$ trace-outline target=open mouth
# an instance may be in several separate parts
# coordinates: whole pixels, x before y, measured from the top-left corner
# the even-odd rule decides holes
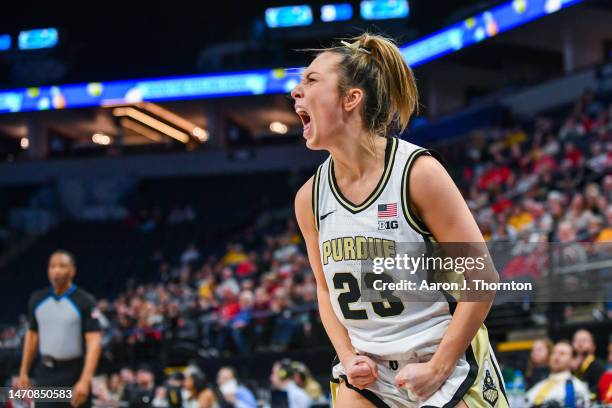
[[[309,114],[303,108],[299,108],[295,110],[302,122],[304,131],[304,136],[310,130],[311,124],[311,119]]]

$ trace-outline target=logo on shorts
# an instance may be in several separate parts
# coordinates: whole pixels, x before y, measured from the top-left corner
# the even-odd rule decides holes
[[[488,361],[485,360],[484,371],[484,377],[482,381],[482,390],[483,398],[493,407],[494,407],[499,397],[499,393],[497,385],[491,373],[491,369],[489,365]]]

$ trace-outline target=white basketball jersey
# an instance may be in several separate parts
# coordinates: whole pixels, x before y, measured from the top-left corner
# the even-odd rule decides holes
[[[335,314],[348,331],[352,344],[358,351],[393,360],[404,360],[435,351],[451,320],[449,304],[442,293],[431,302],[379,302],[363,301],[361,297],[361,276],[362,260],[370,258],[392,256],[397,253],[396,243],[423,242],[433,238],[425,226],[411,210],[408,195],[409,172],[416,158],[423,154],[430,154],[427,150],[392,136],[387,143],[384,172],[372,194],[361,205],[355,205],[343,196],[336,184],[331,156],[318,168],[313,185],[313,210],[317,224],[321,259]]]

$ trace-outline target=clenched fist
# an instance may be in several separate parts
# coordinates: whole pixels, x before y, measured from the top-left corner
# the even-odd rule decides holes
[[[375,362],[367,356],[357,355],[352,355],[342,363],[346,373],[348,381],[351,385],[359,389],[362,389],[374,383],[377,379],[377,366]]]
[[[401,369],[395,378],[395,385],[400,388],[405,388],[421,400],[427,399],[438,390],[447,378],[449,374],[446,373],[439,367],[430,361],[425,363],[418,363],[408,364]]]

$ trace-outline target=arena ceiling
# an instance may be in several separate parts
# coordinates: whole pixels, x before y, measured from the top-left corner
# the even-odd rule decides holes
[[[209,70],[225,70],[277,66],[298,62],[303,57],[291,51],[300,47],[311,47],[332,38],[365,29],[387,32],[392,35],[402,33],[401,41],[407,41],[499,2],[495,0],[409,0],[410,14],[407,19],[379,21],[373,24],[355,18],[345,24],[329,23],[310,26],[297,36],[289,30],[275,31],[263,28],[263,14],[267,7],[297,4],[309,4],[315,7],[331,1],[239,1],[235,0],[213,1],[175,1],[167,3],[110,0],[95,2],[29,1],[4,1],[0,13],[0,33],[15,33],[24,29],[56,27],[60,30],[60,44],[55,50],[17,55],[0,53],[0,87],[29,86],[48,83],[120,79],[193,73]],[[207,57],[207,51],[214,53],[219,45],[230,47],[248,41],[250,50],[223,60],[223,67],[216,67]],[[36,68],[42,65],[47,67],[43,73],[36,72]],[[350,0],[357,6],[358,1]]]

